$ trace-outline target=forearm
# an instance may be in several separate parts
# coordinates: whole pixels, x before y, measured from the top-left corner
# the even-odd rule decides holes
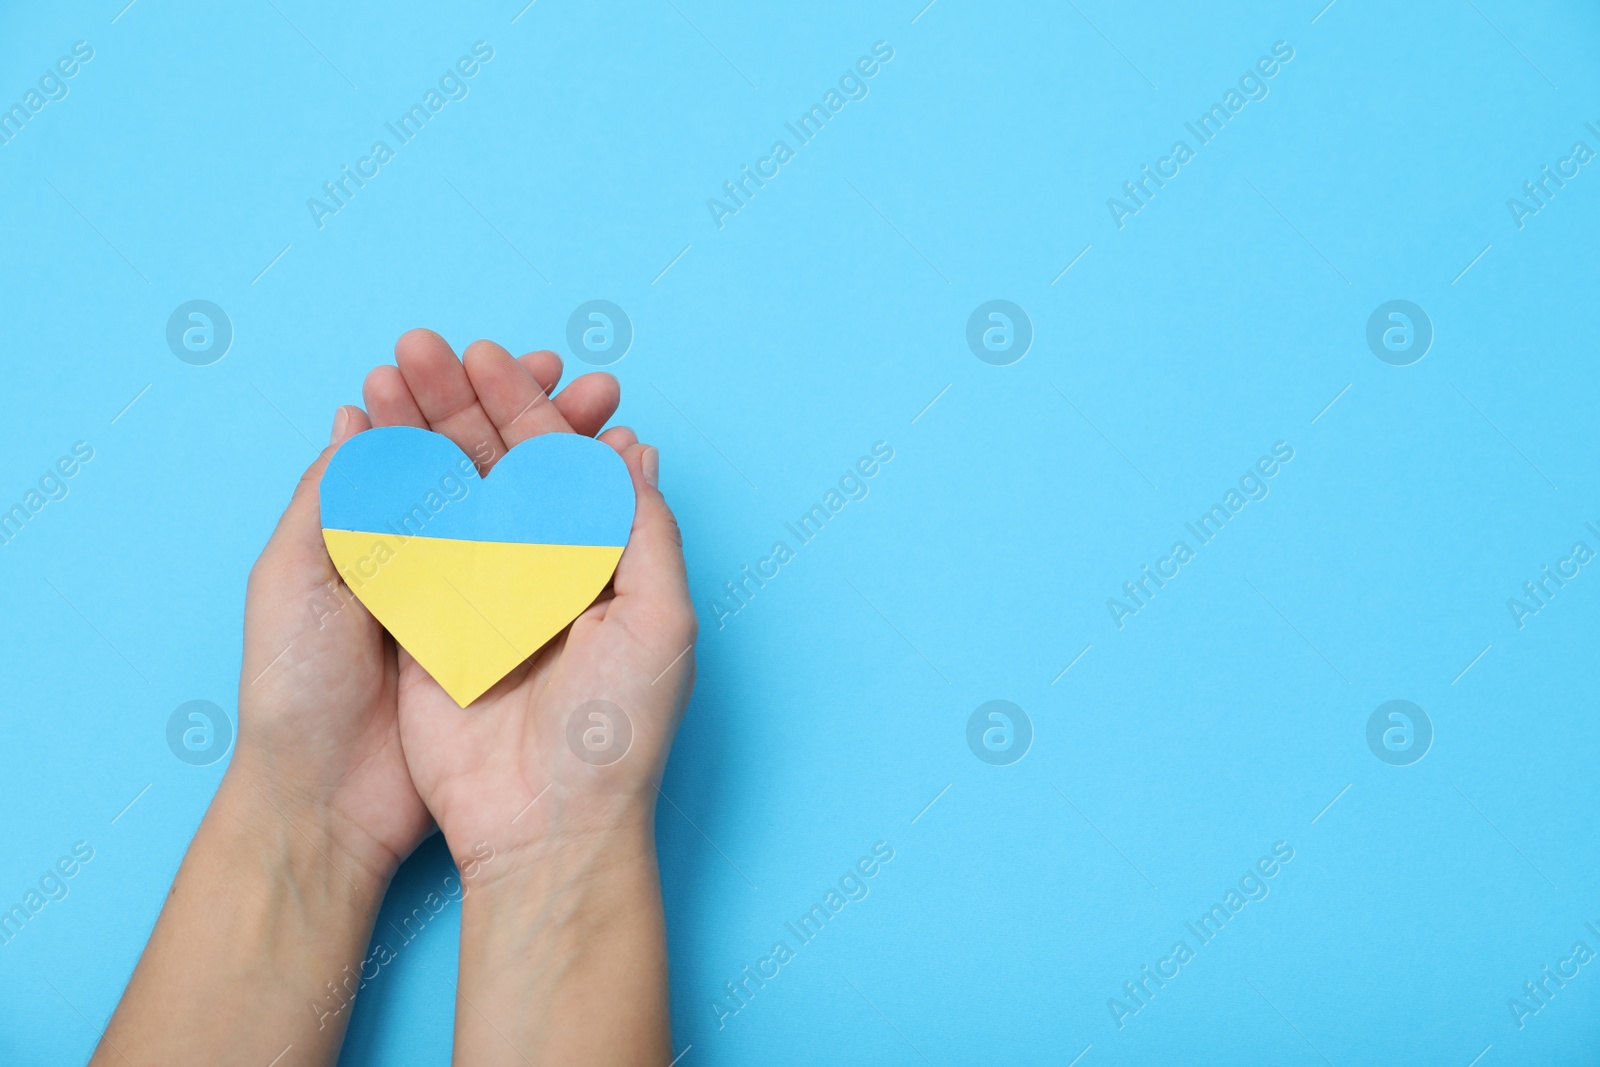
[[[340,842],[340,829],[326,812],[276,796],[236,763],[225,778],[186,855],[147,946],[91,1064],[96,1065],[206,1063],[288,1066],[334,1063],[349,1015],[348,1004],[360,982],[344,983],[347,973],[357,972],[389,872],[375,869]]]
[[[473,887],[464,900],[454,1056],[459,1064],[664,1065],[671,1059],[665,931],[651,816],[645,811],[612,830],[546,847],[536,856],[507,857],[516,865]]]

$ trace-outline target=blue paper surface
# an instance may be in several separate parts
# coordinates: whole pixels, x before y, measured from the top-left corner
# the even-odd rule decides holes
[[[634,498],[631,480],[620,456],[606,444],[575,434],[545,434],[522,442],[499,459],[488,478],[480,478],[471,458],[447,437],[412,427],[378,427],[355,436],[339,448],[321,482],[321,515],[323,528],[481,541],[568,545],[625,546],[633,520]]]
[[[1587,1062],[1600,1042],[1600,979],[1572,948],[1600,949],[1595,642],[1600,579],[1574,546],[1600,551],[1593,322],[1600,173],[1574,146],[1600,151],[1600,12],[1576,0],[1169,4],[908,2],[777,7],[719,3],[110,3],[9,6],[0,16],[0,107],[40,99],[0,145],[5,434],[0,439],[0,510],[22,507],[0,546],[3,599],[0,909],[20,901],[81,841],[95,856],[0,949],[0,1063],[82,1063],[116,1002],[225,764],[236,700],[245,576],[333,417],[407,327],[562,352],[571,375],[602,364],[623,383],[622,421],[661,449],[661,483],[681,522],[701,629],[697,686],[664,782],[658,824],[679,1064],[1201,1063],[1506,1065]],[[344,1064],[448,1063],[458,911],[434,918],[356,1003]],[[452,868],[435,840],[401,869],[379,924],[411,912]],[[830,915],[807,941],[789,930],[819,905]],[[880,841],[894,858],[845,882]]]

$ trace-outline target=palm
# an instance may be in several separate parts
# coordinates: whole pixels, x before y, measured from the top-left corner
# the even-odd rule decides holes
[[[662,739],[671,735],[677,692],[653,694],[648,682],[666,666],[674,653],[641,647],[619,622],[606,618],[617,602],[613,599],[588,610],[569,630],[463,711],[411,657],[402,653],[399,708],[401,733],[415,784],[449,840],[467,843],[485,842],[514,849],[539,841],[557,811],[567,820],[604,819],[609,800],[653,789],[663,753]],[[633,735],[626,753],[614,764],[600,769],[577,759],[567,742],[568,720],[590,700],[607,700],[625,710]]]

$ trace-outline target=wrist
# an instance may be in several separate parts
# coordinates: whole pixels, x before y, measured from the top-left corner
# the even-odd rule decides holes
[[[303,892],[324,892],[334,899],[375,912],[399,861],[394,855],[371,840],[327,800],[286,786],[282,777],[264,769],[246,754],[236,754],[205,818],[276,879]]]
[[[652,826],[648,819],[613,823],[607,831],[564,835],[493,858],[462,902],[456,1049],[457,1062],[519,1062],[503,1053],[508,1044],[527,1062],[664,1063],[670,1058],[665,930]]]
[[[608,917],[628,911],[642,898],[647,901],[660,897],[652,821],[645,817],[615,821],[601,828],[585,828],[493,850],[479,846],[478,857],[488,853],[489,859],[458,860],[467,894],[463,901],[463,938],[473,931],[522,931],[529,936],[558,936],[569,930],[579,939],[586,929],[609,926]]]
[[[634,864],[642,856],[654,861],[654,807],[637,798],[609,798],[597,805],[591,797],[577,803],[560,795],[559,785],[542,796],[499,834],[480,825],[476,840],[445,820],[440,822],[463,882],[482,893],[513,899],[561,881],[580,882],[602,880],[618,868]]]
[[[331,1062],[350,1015],[344,1010],[359,989],[361,961],[387,881],[363,865],[348,849],[336,816],[301,797],[284,794],[256,775],[247,760],[235,760],[222,782],[187,851],[152,937],[94,1062],[185,1063],[276,1063],[292,1045],[296,1062]]]

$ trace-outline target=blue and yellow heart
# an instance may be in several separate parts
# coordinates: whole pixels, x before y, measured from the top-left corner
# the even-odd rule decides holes
[[[457,704],[465,708],[582,613],[609,582],[631,531],[635,502],[632,480],[622,458],[606,444],[581,435],[554,433],[537,436],[514,447],[481,479],[469,457],[445,436],[410,427],[385,427],[360,433],[339,447],[320,482],[322,534],[330,557],[350,589]]]

